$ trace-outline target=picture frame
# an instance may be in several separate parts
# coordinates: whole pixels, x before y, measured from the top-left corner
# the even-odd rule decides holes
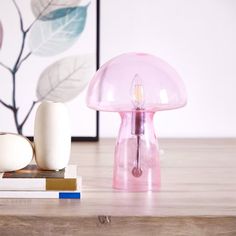
[[[44,100],[50,100],[65,103],[68,108],[71,119],[72,141],[99,141],[99,112],[89,109],[86,105],[86,96],[88,84],[93,75],[99,67],[100,15],[100,0],[70,0],[66,1],[58,0],[12,0],[0,3],[0,47],[0,74],[2,78],[0,82],[0,114],[1,118],[0,127],[0,132],[9,132],[18,133],[33,139],[33,129],[34,119],[38,105]],[[73,83],[68,80],[75,81]]]

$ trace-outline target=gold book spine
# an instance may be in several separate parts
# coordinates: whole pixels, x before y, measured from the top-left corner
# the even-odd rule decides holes
[[[75,179],[70,179],[54,178],[50,178],[46,179],[46,190],[49,191],[53,191],[64,190],[73,191],[77,190],[77,180]]]

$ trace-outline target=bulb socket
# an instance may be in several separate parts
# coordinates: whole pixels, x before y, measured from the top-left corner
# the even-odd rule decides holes
[[[143,135],[144,133],[145,114],[145,112],[144,111],[140,109],[136,109],[136,110],[132,112],[132,118],[131,133],[134,135]]]

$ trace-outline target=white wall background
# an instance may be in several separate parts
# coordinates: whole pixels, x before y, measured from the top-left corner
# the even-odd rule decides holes
[[[113,57],[124,52],[134,51],[151,53],[165,60],[175,68],[184,80],[188,94],[188,103],[186,107],[178,110],[157,113],[155,119],[155,125],[159,136],[164,137],[236,137],[236,0],[128,0],[101,0],[101,64]],[[100,112],[100,137],[108,137],[117,136],[120,121],[119,114]]]

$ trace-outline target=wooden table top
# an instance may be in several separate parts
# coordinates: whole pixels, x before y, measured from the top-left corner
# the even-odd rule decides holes
[[[132,193],[112,190],[112,178],[113,158],[115,139],[103,139],[98,142],[80,142],[72,144],[71,164],[77,164],[79,173],[83,179],[82,200],[34,199],[0,199],[0,231],[0,235],[11,235],[16,231],[20,235],[39,235],[43,232],[47,235],[142,235],[231,235],[236,235],[236,139],[162,139],[159,143],[163,153],[161,157],[161,171],[162,183],[160,192]]]

